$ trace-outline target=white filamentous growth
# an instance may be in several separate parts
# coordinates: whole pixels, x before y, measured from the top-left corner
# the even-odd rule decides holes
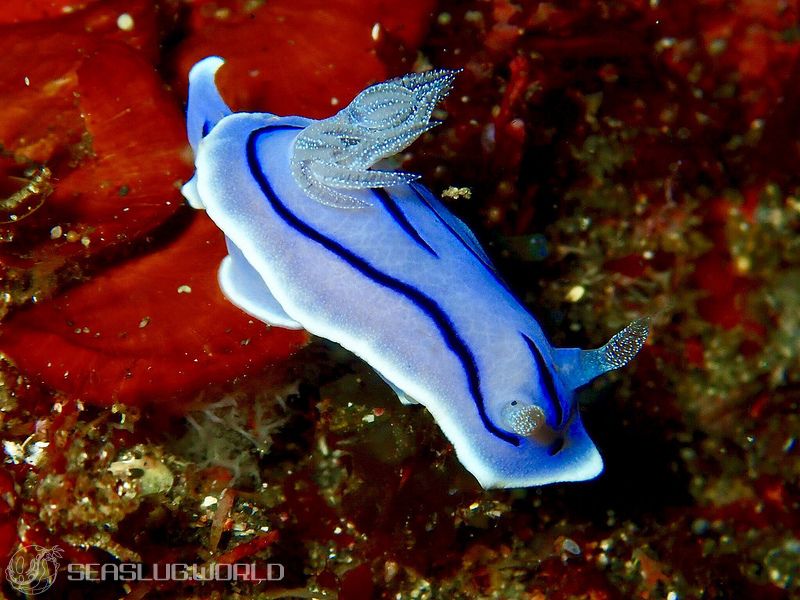
[[[417,175],[405,172],[370,170],[377,162],[404,149],[423,133],[438,124],[429,122],[436,105],[450,90],[456,71],[442,69],[407,75],[372,86],[363,91],[344,109],[330,118],[312,123],[296,137],[291,158],[291,170],[298,184],[308,196],[326,205],[341,208],[364,208],[367,203],[347,193],[347,191],[407,184],[416,179]]]

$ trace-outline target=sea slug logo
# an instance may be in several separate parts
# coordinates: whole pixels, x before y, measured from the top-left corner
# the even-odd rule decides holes
[[[153,564],[108,562],[110,563],[66,563],[67,581],[193,581],[202,583],[208,581],[238,581],[256,584],[268,581],[281,581],[286,571],[281,563],[268,563],[260,566],[255,563],[208,563],[200,565],[183,563],[165,563]],[[45,592],[54,584],[60,565],[63,550],[57,546],[47,548],[37,545],[22,546],[12,557],[5,571],[6,577],[11,587],[28,597]]]
[[[62,549],[57,546],[46,548],[38,545],[22,546],[11,558],[5,571],[8,582],[16,590],[25,595],[35,595],[47,591],[55,581],[59,566],[58,559],[62,558]]]

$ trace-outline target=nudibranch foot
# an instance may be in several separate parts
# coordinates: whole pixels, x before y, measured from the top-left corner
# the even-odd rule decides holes
[[[415,405],[420,403],[415,400],[394,384],[385,377],[379,373],[378,374],[381,378],[392,390],[398,398],[402,404],[407,405]]]
[[[197,190],[197,180],[195,175],[188,180],[181,188],[181,192],[188,202],[191,207],[197,209],[204,209],[204,206]]]
[[[247,261],[241,251],[230,239],[226,238],[229,255],[225,257],[220,265],[218,273],[218,282],[223,293],[231,302],[250,315],[270,325],[291,329],[303,329],[301,325],[286,314],[285,310],[274,297],[259,274]]]
[[[392,171],[378,163],[428,129],[435,105],[450,88],[455,71],[435,71],[409,75],[367,88],[337,115],[321,121],[256,113],[231,113],[214,87],[214,74],[223,62],[213,57],[197,64],[191,71],[187,122],[197,173],[183,188],[192,206],[202,207],[226,235],[229,253],[220,267],[219,282],[224,294],[245,312],[272,325],[299,328],[342,345],[373,366],[404,403],[419,403],[429,411],[453,445],[460,461],[484,487],[522,487],[593,478],[602,471],[602,459],[580,420],[575,390],[598,375],[627,363],[640,350],[649,332],[648,318],[633,322],[598,350],[553,348],[535,319],[505,285],[473,233],[411,174]]]

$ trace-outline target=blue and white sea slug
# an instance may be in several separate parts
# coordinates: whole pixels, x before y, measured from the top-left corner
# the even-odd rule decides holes
[[[456,73],[445,69],[411,74],[369,87],[336,115],[320,121],[261,113],[232,113],[216,90],[214,77],[223,60],[210,56],[191,69],[187,116],[188,136],[195,155],[196,174],[182,189],[191,206],[204,209],[226,236],[229,252],[219,268],[219,284],[229,300],[251,315],[277,327],[300,328],[340,344],[368,362],[392,387],[402,402],[425,405],[454,446],[459,459],[485,488],[530,486],[593,478],[602,471],[602,459],[583,427],[576,405],[575,390],[601,374],[626,364],[639,351],[648,334],[648,319],[634,321],[598,350],[552,348],[538,324],[505,285],[472,232],[410,173],[370,168],[404,148],[430,127],[433,109],[449,90]]]

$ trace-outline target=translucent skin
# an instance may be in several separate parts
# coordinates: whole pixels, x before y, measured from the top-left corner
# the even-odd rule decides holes
[[[449,91],[456,73],[449,70],[436,70],[418,74],[411,74],[372,86],[357,96],[350,105],[332,117],[311,123],[296,138],[290,163],[292,174],[308,196],[324,204],[340,208],[364,208],[370,201],[348,192],[352,190],[397,186],[413,182],[418,177],[410,173],[374,170],[370,168],[379,161],[395,154],[411,144],[416,138],[436,125],[429,122],[435,106]]]
[[[371,189],[374,176],[369,162],[416,133],[442,92],[444,75],[430,75],[419,84],[418,76],[409,76],[366,89],[350,106],[327,121],[259,114],[227,114],[215,120],[221,100],[208,84],[220,63],[200,62],[190,76],[189,124],[212,124],[195,145],[197,174],[183,189],[193,206],[204,208],[228,238],[230,253],[219,270],[222,290],[233,303],[266,322],[305,329],[343,345],[373,366],[407,402],[410,398],[426,407],[455,447],[459,459],[484,487],[519,487],[592,478],[602,471],[601,457],[581,425],[573,389],[634,355],[646,338],[646,327],[630,327],[613,338],[611,361],[605,348],[595,351],[551,348],[537,323],[502,282],[472,233],[425,188],[414,183]],[[350,144],[345,137],[344,123],[356,122],[361,141]],[[332,166],[355,173],[345,184],[331,175]],[[307,173],[296,174],[298,162],[306,165]],[[325,197],[328,187],[342,196]]]

